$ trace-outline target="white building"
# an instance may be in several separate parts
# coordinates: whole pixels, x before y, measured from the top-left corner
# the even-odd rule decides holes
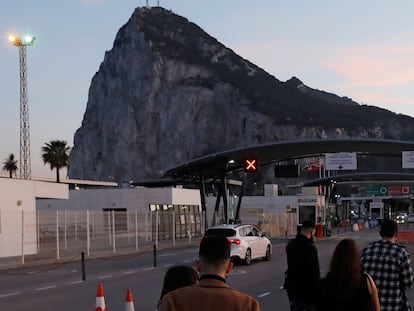
[[[22,256],[37,253],[37,232],[36,209],[36,198],[68,199],[69,195],[68,185],[59,183],[22,179],[0,178],[0,257]]]

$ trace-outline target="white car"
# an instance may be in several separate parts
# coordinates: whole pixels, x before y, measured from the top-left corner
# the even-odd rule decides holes
[[[237,260],[243,260],[248,266],[252,260],[261,258],[267,261],[271,259],[272,251],[272,245],[270,240],[253,225],[246,225],[240,224],[232,225],[225,224],[214,226],[208,229],[205,234],[207,236],[215,235],[224,236],[228,239],[231,244],[231,258]]]
[[[397,224],[404,224],[406,221],[408,217],[407,213],[400,213],[396,216],[396,220]]]
[[[410,223],[414,223],[414,214],[409,214],[407,218],[407,222]]]

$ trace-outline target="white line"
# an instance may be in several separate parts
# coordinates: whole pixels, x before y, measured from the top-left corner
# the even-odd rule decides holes
[[[122,275],[132,274],[136,272],[134,271],[125,271],[127,272],[123,272]]]
[[[146,271],[151,270],[156,268],[152,267],[148,267],[150,268],[145,268],[142,270]]]
[[[271,292],[267,292],[265,293],[264,293],[258,296],[260,298],[264,297],[271,294]]]
[[[49,289],[56,288],[56,285],[50,285],[52,286],[43,287],[35,289],[37,291],[45,290]]]
[[[169,267],[173,265],[174,264],[165,264],[164,267]]]
[[[75,281],[68,283],[71,284],[76,284],[83,283],[83,281],[79,280],[80,281]]]
[[[22,293],[18,292],[14,292],[12,293],[0,295],[0,298],[11,296],[17,295]]]
[[[111,275],[106,275],[104,276],[98,277],[98,279],[103,279],[110,278],[113,276]]]
[[[178,254],[176,253],[164,253],[166,254],[162,254],[158,255],[161,257],[174,256]]]

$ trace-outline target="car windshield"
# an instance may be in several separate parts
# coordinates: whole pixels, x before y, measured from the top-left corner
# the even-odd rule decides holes
[[[229,237],[234,236],[236,235],[236,231],[232,229],[226,228],[219,228],[215,229],[208,229],[206,233],[207,236],[217,235],[222,236]]]

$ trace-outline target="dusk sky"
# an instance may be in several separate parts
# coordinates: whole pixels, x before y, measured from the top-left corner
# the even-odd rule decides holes
[[[294,75],[310,87],[348,97],[361,104],[376,106],[414,117],[414,1],[404,0],[393,2],[383,0],[345,1],[320,0],[306,1],[290,1],[268,0],[261,1],[227,0],[196,1],[192,0],[148,1],[149,6],[159,5],[195,23],[226,46],[282,81],[286,81]],[[0,41],[0,81],[1,107],[0,122],[1,138],[0,159],[2,164],[11,152],[19,159],[20,116],[19,103],[19,64],[18,49],[7,41],[10,33],[22,36],[29,34],[36,37],[35,44],[27,49],[29,115],[30,122],[32,177],[54,177],[54,173],[41,162],[41,146],[53,139],[66,140],[72,148],[74,132],[80,127],[86,107],[91,79],[98,70],[106,51],[111,49],[117,32],[128,20],[136,7],[145,6],[147,1],[117,0],[14,0],[3,1],[0,7],[0,26],[2,37]]]

